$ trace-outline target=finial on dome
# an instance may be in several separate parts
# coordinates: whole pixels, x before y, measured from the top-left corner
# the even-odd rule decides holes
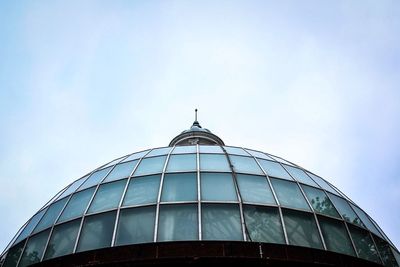
[[[201,128],[201,127],[198,121],[197,120],[197,114],[198,110],[196,107],[195,112],[195,121],[193,123],[192,127],[195,126]]]
[[[197,121],[197,113],[198,109],[196,107],[195,112],[195,121]]]

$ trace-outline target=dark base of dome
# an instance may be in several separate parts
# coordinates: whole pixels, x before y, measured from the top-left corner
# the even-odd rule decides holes
[[[95,250],[78,253],[56,258],[32,265],[36,267],[53,267],[58,266],[62,267],[71,266],[99,266],[103,267],[114,266],[128,267],[133,266],[145,266],[149,265],[158,266],[164,266],[168,264],[179,265],[204,266],[211,264],[238,264],[258,266],[277,266],[281,267],[290,266],[302,267],[309,266],[322,266],[375,267],[381,265],[361,259],[345,255],[327,251],[302,247],[284,245],[260,243],[221,241],[186,241],[184,242],[176,242],[154,243],[114,247]]]

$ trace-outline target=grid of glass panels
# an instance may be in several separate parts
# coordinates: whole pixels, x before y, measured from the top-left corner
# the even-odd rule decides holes
[[[397,266],[398,250],[384,240],[386,236],[364,211],[339,195],[325,180],[284,160],[258,151],[233,147],[201,146],[168,147],[138,152],[115,160],[72,183],[69,187],[28,221],[2,256],[6,256],[3,266],[26,266],[33,263],[77,252],[107,247],[141,243],[189,240],[238,240],[295,245],[327,250],[350,255],[391,266]]]

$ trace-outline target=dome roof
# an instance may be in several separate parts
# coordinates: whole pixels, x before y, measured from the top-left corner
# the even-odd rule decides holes
[[[27,265],[75,253],[103,248],[134,244],[174,241],[197,240],[222,240],[270,243],[312,248],[349,255],[387,266],[398,266],[395,257],[399,257],[399,252],[372,218],[333,185],[314,173],[279,157],[260,151],[238,147],[226,146],[218,137],[202,127],[196,120],[190,129],[181,133],[171,141],[171,146],[145,150],[121,157],[95,169],[64,188],[22,226],[1,256],[3,267]],[[195,145],[190,145],[190,136],[199,139]]]

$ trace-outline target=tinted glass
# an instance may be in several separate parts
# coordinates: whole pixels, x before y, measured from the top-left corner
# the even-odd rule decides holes
[[[241,173],[249,173],[263,175],[262,171],[256,162],[253,157],[234,156],[230,155],[229,157],[235,171]]]
[[[160,175],[153,175],[151,176],[139,177],[131,179],[123,202],[124,206],[136,205],[152,203],[156,203],[157,201],[158,194],[160,182]]]
[[[168,172],[189,171],[196,171],[197,169],[197,165],[196,154],[185,154],[181,155],[171,155],[169,159],[166,171]]]
[[[59,199],[60,199],[74,192],[75,192],[75,190],[89,177],[87,176],[84,177],[76,181],[69,186],[59,197]]]
[[[67,197],[54,203],[50,206],[45,214],[35,229],[34,232],[35,233],[47,228],[48,227],[52,226],[59,215],[65,204],[68,199]]]
[[[229,154],[240,155],[249,156],[249,155],[245,150],[241,148],[231,147],[224,147],[227,153]]]
[[[221,204],[202,204],[202,232],[203,240],[243,240],[240,217],[239,208],[237,205]]]
[[[366,213],[356,206],[352,204],[350,204],[353,209],[366,227],[372,232],[379,236],[379,237],[383,238],[383,237],[375,226],[369,219]]]
[[[277,161],[281,163],[282,163],[293,166],[293,164],[283,159],[276,156],[275,156],[268,154],[268,156]]]
[[[237,174],[237,178],[239,189],[242,199],[242,201],[247,202],[257,203],[270,204],[276,204],[271,190],[266,177],[262,176],[249,175]]]
[[[107,247],[111,246],[111,241],[114,227],[115,219],[116,212],[108,212],[92,216],[86,217],[81,232],[77,249],[78,252],[83,251]]]
[[[170,147],[163,147],[165,148],[160,148],[154,149],[148,154],[145,156],[148,157],[163,155],[167,155],[172,148]]]
[[[114,169],[110,172],[104,181],[104,182],[108,182],[120,179],[129,177],[137,164],[138,160],[134,160],[134,161],[127,162],[116,165]]]
[[[197,205],[187,204],[185,205],[162,205],[160,208],[159,222],[158,235],[158,241],[169,241],[192,240],[198,240],[198,216]]]
[[[165,174],[163,184],[161,199],[162,202],[175,201],[193,201],[197,200],[197,173],[182,173],[180,174]]]
[[[140,243],[153,242],[155,219],[155,214],[156,208],[154,205],[149,207],[145,207],[129,209],[122,209],[120,215],[118,225],[118,229],[116,239],[116,245],[120,245],[133,244]]]
[[[261,152],[247,149],[245,150],[253,156],[261,159],[266,159],[271,160],[271,158],[265,154]]]
[[[220,146],[210,146],[200,145],[199,148],[200,153],[222,153],[220,154],[224,153]]]
[[[40,262],[42,256],[45,248],[50,231],[51,230],[47,230],[29,238],[24,251],[21,258],[20,262],[18,266],[23,267],[39,262]]]
[[[303,189],[308,199],[312,206],[315,211],[329,216],[340,218],[340,217],[329,198],[327,196],[324,191],[312,187],[306,186],[302,186]]]
[[[135,153],[131,155],[127,158],[122,161],[123,162],[139,159],[141,158],[149,152],[149,150],[146,150],[141,152]]]
[[[385,266],[394,267],[398,267],[398,265],[392,252],[388,243],[382,239],[374,235],[373,236],[374,240],[377,247],[382,260]]]
[[[201,196],[202,200],[217,201],[225,200],[226,201],[236,201],[237,197],[232,175],[224,173],[201,173]]]
[[[286,165],[285,166],[285,167],[294,178],[301,183],[302,183],[314,186],[319,187],[303,170],[293,167]]]
[[[15,267],[17,264],[20,257],[25,244],[25,242],[21,242],[15,246],[11,248],[7,254],[5,261],[2,267]]]
[[[271,181],[278,199],[280,204],[283,206],[294,208],[309,210],[311,210],[310,209],[299,188],[297,184],[293,182],[277,179],[271,179]]]
[[[358,253],[359,257],[367,260],[374,261],[378,263],[381,263],[378,255],[377,250],[370,235],[368,231],[360,229],[360,228],[349,225],[350,234],[351,234],[353,241]]]
[[[32,217],[27,225],[22,231],[14,243],[15,244],[19,242],[28,236],[32,231],[35,227],[46,211],[46,209],[44,209]]]
[[[89,202],[95,190],[95,188],[93,187],[76,193],[71,197],[68,203],[60,217],[58,221],[59,222],[65,221],[74,218],[78,217],[82,215],[86,209]]]
[[[98,184],[108,173],[111,169],[113,167],[108,167],[108,168],[95,172],[85,181],[79,189],[80,190],[82,190],[93,186]]]
[[[320,217],[318,217],[319,222],[321,230],[323,236],[328,250],[349,255],[356,256],[346,229],[343,222],[331,219]]]
[[[196,153],[197,151],[196,146],[176,146],[173,151],[172,154],[181,154],[192,153]]]
[[[290,180],[294,180],[290,176],[286,171],[279,163],[266,160],[261,160],[260,158],[259,162],[262,167],[269,177],[276,177],[285,179]]]
[[[200,154],[200,170],[211,171],[216,171],[231,172],[231,168],[230,167],[227,159],[225,155],[215,154]]]
[[[317,183],[321,186],[321,188],[325,189],[325,190],[335,194],[338,194],[326,181],[319,177],[311,173],[307,172],[308,175]]]
[[[245,222],[247,227],[248,233],[250,236],[250,240],[254,242],[260,242],[275,243],[284,244],[285,242],[283,231],[279,214],[278,209],[274,208],[257,206],[244,205],[244,212]]]
[[[148,174],[161,173],[163,169],[166,157],[167,156],[160,156],[162,157],[144,158],[139,164],[139,165],[134,173],[134,176],[146,175]]]
[[[351,208],[347,202],[347,201],[343,199],[332,194],[328,193],[331,200],[335,206],[336,208],[346,221],[357,224],[361,226],[363,226],[363,225],[358,217],[355,213]]]
[[[49,259],[69,254],[71,254],[73,251],[81,221],[81,218],[73,221],[62,224],[55,226],[45,253],[45,259]]]
[[[301,212],[290,210],[283,210],[283,216],[287,234],[289,242],[289,244],[293,245],[309,247],[315,248],[322,249],[322,245],[316,224],[313,215],[305,212]]]
[[[115,208],[118,206],[127,181],[126,179],[120,181],[103,184],[99,187],[92,202],[88,212],[91,213]]]

